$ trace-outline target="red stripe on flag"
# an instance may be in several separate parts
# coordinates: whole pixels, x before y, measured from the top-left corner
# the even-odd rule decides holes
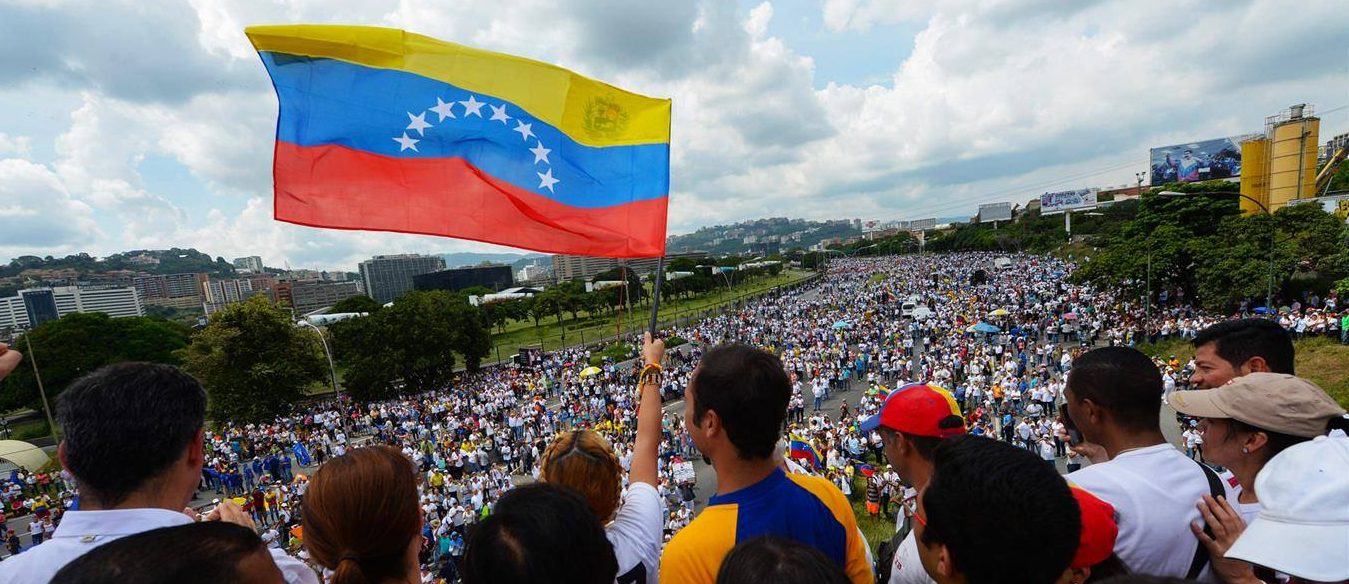
[[[401,232],[462,238],[546,252],[611,257],[653,257],[663,254],[668,196],[610,207],[586,209],[565,205],[500,180],[477,169],[461,158],[392,158],[333,145],[306,147],[278,141],[274,152],[275,216],[278,220],[315,227]]]

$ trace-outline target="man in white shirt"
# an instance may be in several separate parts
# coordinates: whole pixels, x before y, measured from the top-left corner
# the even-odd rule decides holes
[[[58,422],[63,429],[63,439],[57,451],[63,467],[76,477],[80,492],[80,510],[66,512],[51,540],[0,564],[0,581],[9,584],[45,584],[67,563],[108,541],[157,528],[189,524],[192,520],[184,511],[200,482],[203,459],[203,428],[206,406],[205,392],[196,380],[171,366],[141,363],[123,363],[104,367],[77,380],[62,394],[57,410]],[[289,583],[318,584],[317,576],[310,568],[278,549],[271,556]],[[253,527],[244,513],[225,513],[225,520]]]
[[[1087,352],[1073,362],[1065,394],[1069,414],[1087,442],[1098,445],[1106,455],[1092,457],[1095,464],[1067,475],[1069,482],[1085,489],[1116,507],[1119,530],[1114,552],[1133,572],[1190,579],[1212,580],[1206,556],[1195,567],[1198,544],[1190,529],[1190,522],[1204,523],[1195,504],[1212,491],[1205,470],[1166,441],[1160,427],[1162,382],[1159,370],[1145,354],[1128,347],[1104,347]]]

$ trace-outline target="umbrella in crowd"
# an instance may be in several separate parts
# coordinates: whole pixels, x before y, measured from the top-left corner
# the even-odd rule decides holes
[[[1006,309],[1000,308],[989,313],[990,316],[1006,316],[1010,314]]]
[[[992,333],[1000,332],[1000,328],[991,324],[983,322],[979,322],[967,328],[967,332]]]
[[[1071,321],[1072,320],[1077,320],[1079,316],[1075,313],[1067,313],[1063,315],[1063,319]]]
[[[602,370],[598,367],[594,366],[590,366],[582,370],[580,374],[581,377],[587,377],[602,373]]]
[[[846,320],[840,320],[831,325],[835,329],[840,329],[851,328],[851,323]]]
[[[1263,307],[1257,307],[1253,309],[1253,312],[1259,314],[1266,314],[1270,312],[1270,309],[1262,306]]]

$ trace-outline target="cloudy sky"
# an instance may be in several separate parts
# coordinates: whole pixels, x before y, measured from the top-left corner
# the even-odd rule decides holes
[[[374,253],[502,250],[494,246],[399,234],[333,232],[278,223],[271,218],[270,167],[277,104],[265,71],[242,32],[244,25],[271,23],[348,23],[396,27],[468,45],[549,61],[644,94],[674,98],[670,233],[763,216],[896,219],[970,214],[981,201],[1024,201],[1046,190],[1131,184],[1153,146],[1260,131],[1265,116],[1304,101],[1324,112],[1322,139],[1349,130],[1349,16],[1342,1],[1202,0],[776,0],[491,0],[205,0],[149,2],[110,0],[0,0],[0,263],[16,256],[190,246],[220,256],[262,255],[268,265],[350,269]]]

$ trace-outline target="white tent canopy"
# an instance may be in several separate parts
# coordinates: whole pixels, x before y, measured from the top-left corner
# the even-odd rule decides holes
[[[36,471],[47,464],[51,458],[41,448],[25,441],[11,440],[0,440],[0,458],[15,464],[30,472]]]

